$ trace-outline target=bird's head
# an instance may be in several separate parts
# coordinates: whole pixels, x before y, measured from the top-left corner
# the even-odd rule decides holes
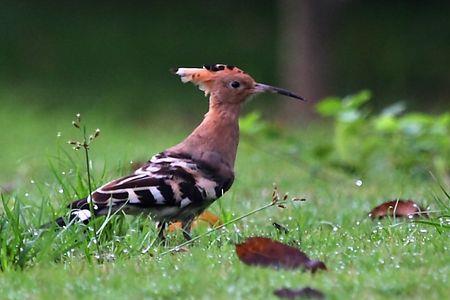
[[[213,65],[206,65],[201,68],[178,68],[171,70],[181,77],[182,82],[191,82],[199,87],[199,89],[205,92],[205,95],[211,94],[216,101],[225,102],[232,104],[239,104],[244,102],[249,96],[264,92],[276,93],[305,101],[303,98],[287,90],[256,82],[252,77],[237,67],[223,64],[217,64]]]

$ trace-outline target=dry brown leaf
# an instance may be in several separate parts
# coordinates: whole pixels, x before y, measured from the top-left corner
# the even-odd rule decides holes
[[[169,225],[167,229],[168,232],[173,232],[177,230],[181,230],[182,228],[182,223],[180,222],[174,222],[170,224]]]
[[[321,261],[316,261],[310,260],[306,254],[297,248],[290,246],[284,244],[265,237],[252,237],[247,239],[244,243],[236,245],[236,252],[240,260],[246,264],[251,265],[270,266],[270,267],[291,269],[302,268],[310,270],[314,273],[318,269],[326,270],[325,264]]]
[[[392,200],[394,201],[389,201],[382,204],[372,209],[368,216],[373,219],[387,217],[387,216],[394,217],[407,217],[412,216],[417,217],[423,215],[427,215],[427,212],[416,203],[411,200]]]
[[[200,223],[204,222],[208,224],[209,226],[213,227],[218,226],[222,224],[222,222],[219,217],[212,213],[208,211],[205,211],[197,217],[193,222],[191,226],[191,229],[198,227]],[[182,226],[181,222],[174,222],[169,225],[168,230],[169,232],[173,232],[177,230],[181,230]]]
[[[222,222],[218,216],[214,214],[209,211],[204,211],[203,213],[198,216],[197,221],[202,221],[206,222],[210,225],[214,227],[222,224]]]
[[[320,291],[309,287],[307,287],[300,289],[296,289],[284,288],[274,291],[274,294],[280,298],[289,299],[303,298],[318,299],[324,299],[325,295]]]

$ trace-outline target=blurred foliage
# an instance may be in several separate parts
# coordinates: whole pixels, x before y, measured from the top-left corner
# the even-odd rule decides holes
[[[259,111],[252,111],[247,114],[239,119],[239,123],[240,133],[249,137],[253,135],[262,135],[266,137],[280,137],[280,128],[276,127],[274,124],[263,120],[262,115]]]
[[[372,96],[370,91],[364,90],[358,93],[343,98],[331,97],[325,99],[316,105],[316,109],[321,116],[330,118],[333,124],[308,127],[305,131],[299,130],[294,132],[264,120],[259,112],[252,112],[242,117],[240,121],[241,131],[245,137],[242,141],[257,149],[283,160],[288,160],[314,173],[330,167],[338,171],[361,176],[381,174],[400,170],[406,175],[421,178],[431,178],[429,172],[433,172],[439,178],[450,178],[450,113],[444,113],[437,115],[413,112],[405,113],[405,105],[401,103],[395,103],[378,113],[370,110],[369,106]],[[259,137],[266,141],[262,144]]]
[[[398,168],[414,174],[427,174],[429,170],[441,175],[450,175],[450,138],[450,113],[445,113],[436,116],[423,113],[404,113],[405,108],[402,103],[396,103],[375,114],[370,112],[365,105],[371,98],[371,93],[367,91],[362,91],[356,94],[348,96],[342,99],[335,97],[327,98],[317,105],[317,110],[322,116],[331,117],[334,123],[334,135],[328,146],[330,150],[327,154],[327,159],[338,163],[350,170],[366,171],[372,169],[379,171],[387,171],[392,168]]]

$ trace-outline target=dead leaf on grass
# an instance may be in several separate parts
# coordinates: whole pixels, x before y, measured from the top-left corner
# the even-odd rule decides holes
[[[382,204],[372,209],[369,215],[372,219],[381,218],[390,216],[391,217],[409,217],[411,216],[416,217],[423,216],[427,216],[427,211],[421,208],[418,204],[411,200],[392,200],[394,201],[389,201]]]
[[[309,287],[307,287],[300,289],[296,289],[284,288],[274,291],[274,294],[280,298],[289,299],[303,298],[318,299],[325,299],[325,295],[320,291]]]
[[[321,261],[316,261],[312,260],[303,252],[297,248],[275,241],[269,238],[261,237],[252,237],[247,239],[244,243],[236,245],[236,253],[241,261],[248,265],[256,265],[290,269],[303,268],[309,270],[314,273],[316,270],[321,269],[326,270],[325,264]]]
[[[191,229],[198,227],[201,223],[205,223],[210,226],[213,227],[218,226],[222,224],[222,222],[219,217],[212,213],[208,211],[205,211],[197,217],[193,222],[191,226]],[[174,222],[169,225],[168,230],[169,232],[173,232],[177,230],[181,230],[182,228],[181,222]]]

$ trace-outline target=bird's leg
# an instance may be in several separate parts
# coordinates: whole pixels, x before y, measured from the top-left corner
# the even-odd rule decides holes
[[[158,235],[158,239],[163,242],[165,242],[166,239],[164,231],[167,223],[164,221],[160,221],[162,222],[158,222],[157,227],[158,231],[159,229]]]
[[[182,223],[182,229],[184,238],[188,241],[192,239],[191,235],[190,235],[192,223],[194,218],[191,218],[183,222]]]

